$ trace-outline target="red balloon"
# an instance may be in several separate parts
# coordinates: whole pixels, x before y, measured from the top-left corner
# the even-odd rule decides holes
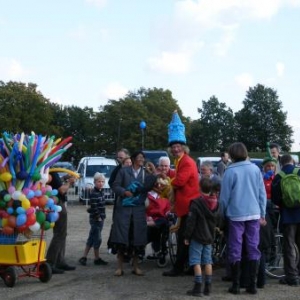
[[[44,196],[40,196],[39,199],[39,206],[43,208],[45,207],[48,201],[48,197],[47,197],[43,195]]]
[[[14,233],[14,228],[13,228],[9,226],[7,226],[3,227],[3,230],[2,230],[4,234],[9,235],[15,234]]]
[[[39,206],[39,199],[35,197],[34,197],[30,199],[30,202],[32,207],[36,207]]]
[[[18,227],[17,228],[18,232],[23,233],[26,229],[27,231],[28,226],[25,224],[22,225]]]
[[[33,225],[36,221],[36,216],[34,213],[27,216],[26,226],[28,226],[26,227]]]
[[[8,218],[8,224],[7,222],[8,226],[9,226],[13,228],[17,227],[16,226],[16,217],[12,215],[11,214]]]

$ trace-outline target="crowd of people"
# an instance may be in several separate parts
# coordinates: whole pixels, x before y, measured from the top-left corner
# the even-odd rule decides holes
[[[189,154],[183,124],[175,111],[168,129],[168,150],[174,160],[175,169],[170,169],[170,157],[160,157],[157,166],[146,162],[143,151],[136,151],[131,156],[126,149],[120,149],[117,154],[118,165],[110,177],[109,184],[116,196],[114,205],[112,225],[109,240],[109,245],[117,256],[117,266],[114,275],[119,277],[124,275],[123,264],[129,258],[132,263],[132,274],[139,276],[145,275],[139,263],[140,258],[145,256],[145,248],[150,242],[153,254],[146,257],[150,259],[158,259],[161,249],[160,233],[166,229],[177,232],[177,248],[176,259],[171,269],[163,272],[162,276],[179,277],[190,271],[194,276],[194,287],[187,291],[188,295],[196,296],[209,295],[212,290],[212,275],[213,269],[212,250],[216,228],[221,228],[227,244],[227,266],[224,281],[231,281],[228,293],[240,294],[240,288],[245,288],[248,294],[257,294],[257,288],[263,288],[266,283],[264,270],[267,250],[272,246],[274,231],[279,226],[274,210],[279,210],[281,218],[280,228],[284,239],[284,267],[285,277],[280,283],[295,286],[299,285],[299,268],[292,249],[294,244],[300,247],[300,205],[287,206],[285,189],[282,184],[286,174],[294,174],[300,178],[300,170],[296,168],[290,155],[279,156],[279,145],[270,144],[270,152],[263,162],[263,171],[250,162],[247,149],[242,142],[234,142],[227,151],[222,153],[215,173],[211,162],[205,160],[201,165],[200,177],[194,160]],[[102,174],[96,173],[94,177],[94,187],[90,194],[90,207],[88,211],[90,218],[90,230],[83,255],[79,260],[80,265],[86,265],[89,251],[94,248],[94,265],[104,265],[108,263],[98,256],[102,241],[101,234],[105,219],[105,203],[102,190],[105,180]],[[49,248],[47,258],[52,266],[53,274],[76,269],[66,263],[64,257],[67,219],[62,210],[60,222],[56,222],[53,239]],[[54,180],[52,184],[64,195],[67,189]],[[168,218],[171,214],[176,216],[176,223],[168,228]]]

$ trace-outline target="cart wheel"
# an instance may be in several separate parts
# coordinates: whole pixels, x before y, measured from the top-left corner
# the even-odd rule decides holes
[[[42,263],[44,264],[40,264],[39,269],[39,280],[44,283],[48,282],[51,279],[52,275],[52,270],[50,265],[48,264],[50,263]]]
[[[17,273],[15,268],[13,267],[8,267],[4,272],[2,275],[2,277],[4,282],[7,287],[13,287],[15,285],[17,278]]]
[[[160,255],[158,259],[156,261],[157,265],[159,268],[163,268],[167,266],[168,262],[166,258],[166,255],[162,255],[164,254]]]

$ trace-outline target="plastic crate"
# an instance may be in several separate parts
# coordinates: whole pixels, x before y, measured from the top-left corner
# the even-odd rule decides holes
[[[25,265],[34,264],[40,261],[45,261],[46,244],[45,240],[41,239],[32,239],[25,241],[17,242],[11,245],[0,245],[0,264],[17,265]],[[40,249],[40,255],[38,254]]]

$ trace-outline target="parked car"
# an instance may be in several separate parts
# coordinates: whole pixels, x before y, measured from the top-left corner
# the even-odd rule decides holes
[[[262,166],[263,159],[261,158],[250,158],[250,162],[251,162],[258,166],[261,171],[263,171],[263,167]]]
[[[93,186],[93,178],[95,173],[97,172],[101,173],[105,176],[106,180],[104,187],[104,194],[106,203],[112,204],[114,202],[115,196],[112,190],[108,185],[108,181],[114,168],[117,166],[117,162],[115,159],[103,157],[83,157],[80,161],[78,166],[77,171],[80,175],[80,177],[77,183],[78,192],[79,196],[79,201],[86,204],[89,198],[89,193]]]
[[[62,168],[67,169],[73,171],[75,171],[75,167],[74,166],[71,162],[65,161],[60,161],[62,162],[58,162],[53,165],[53,168]],[[58,173],[60,177],[63,181],[69,176],[71,176],[68,173],[64,172],[58,172]]]
[[[156,166],[158,165],[158,161],[160,157],[165,156],[169,157],[168,152],[163,150],[143,150],[144,155],[145,153],[146,160],[151,162]]]

